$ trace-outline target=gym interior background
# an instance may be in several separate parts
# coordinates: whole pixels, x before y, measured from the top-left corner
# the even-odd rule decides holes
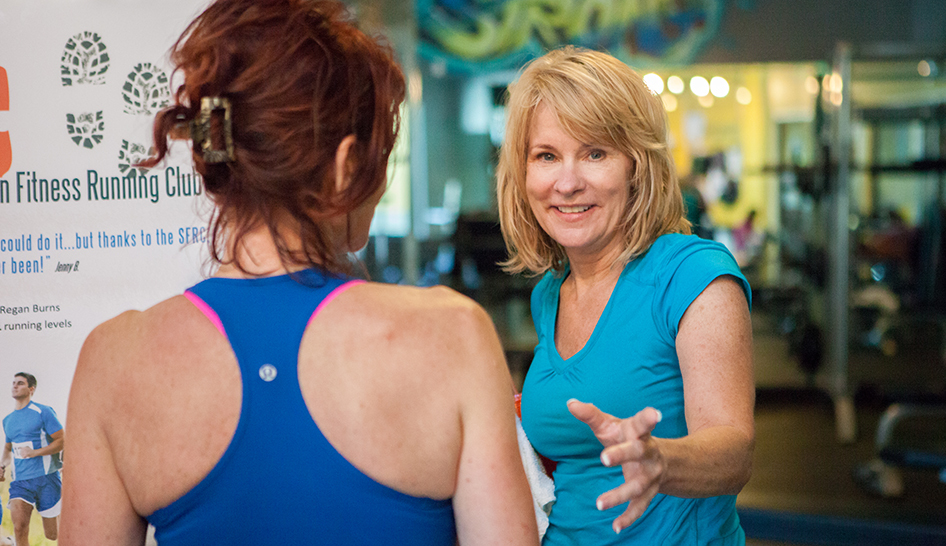
[[[374,280],[422,285],[447,284],[475,298],[490,310],[505,345],[511,370],[519,381],[527,369],[535,339],[527,302],[534,279],[504,275],[494,264],[505,257],[493,196],[496,152],[502,140],[504,90],[522,63],[545,48],[567,43],[608,50],[645,74],[667,108],[678,173],[705,204],[700,234],[722,241],[734,252],[752,285],[757,398],[757,443],[753,478],[737,499],[743,524],[752,544],[946,544],[946,169],[946,3],[936,0],[736,0],[673,1],[509,0],[504,2],[352,0],[364,25],[389,35],[410,80],[404,134],[391,167],[391,187],[375,219],[372,238],[362,256]]]
[[[506,276],[494,265],[505,256],[493,199],[496,150],[502,140],[504,90],[524,61],[546,48],[568,43],[609,50],[643,73],[667,106],[674,156],[689,193],[706,202],[700,233],[730,245],[752,283],[757,397],[754,475],[737,499],[743,525],[752,544],[946,544],[946,391],[944,221],[946,154],[946,1],[933,0],[349,0],[364,24],[389,36],[410,79],[404,131],[391,166],[391,186],[375,219],[373,236],[362,257],[373,279],[388,282],[449,285],[479,300],[492,314],[517,380],[526,372],[535,338],[527,302],[534,279]],[[33,28],[10,15],[1,37],[10,42],[0,73],[0,137],[12,128],[18,152],[12,172],[92,166],[114,165],[113,150],[100,146],[58,148],[34,135],[63,136],[65,112],[91,105],[116,114],[109,122],[109,139],[126,138],[138,115],[122,111],[121,92],[99,102],[106,87],[67,88],[70,99],[48,106],[46,92],[31,93],[36,82],[62,92],[57,70],[74,21],[58,26],[66,14],[82,14],[82,35],[101,31],[108,39],[108,55],[128,61],[176,33],[163,31],[193,8],[188,1],[160,3],[158,16],[140,17],[146,2],[62,2],[55,23]],[[44,338],[6,337],[29,365],[45,372],[68,369],[85,327],[182,285],[183,266],[198,273],[187,250],[169,247],[106,258],[96,250],[84,249],[83,264],[101,264],[95,281],[82,286],[5,277],[5,285],[60,298],[77,327]],[[66,210],[7,204],[2,218],[32,234],[89,225],[80,207]],[[43,399],[65,400],[70,374],[44,373]],[[140,209],[131,203],[97,215],[95,225],[119,227]],[[192,221],[193,210],[162,202],[161,226]],[[0,12],[39,13],[33,3],[3,2]],[[114,63],[112,85],[122,87],[125,73]],[[151,263],[161,264],[154,274],[137,274]],[[127,25],[126,17],[160,24]],[[113,12],[89,24],[105,6]],[[35,131],[34,122],[58,129]]]

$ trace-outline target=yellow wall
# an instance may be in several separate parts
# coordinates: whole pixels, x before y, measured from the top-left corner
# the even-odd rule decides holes
[[[657,71],[664,80],[672,74],[682,77],[687,86],[683,93],[674,96],[677,102],[676,110],[667,111],[674,155],[681,178],[690,172],[693,158],[735,148],[742,154],[742,168],[739,180],[739,197],[734,204],[710,203],[708,213],[715,226],[732,227],[745,219],[750,210],[757,210],[757,225],[777,229],[778,213],[773,208],[778,206],[778,186],[774,173],[765,169],[779,163],[774,138],[776,120],[772,118],[770,105],[772,92],[790,88],[787,100],[793,103],[793,115],[803,119],[809,114],[805,111],[814,100],[803,92],[804,76],[812,72],[811,66],[733,65],[703,65]],[[697,74],[709,79],[717,75],[726,78],[730,86],[730,94],[721,98],[714,97],[712,105],[703,107],[689,89],[689,79]],[[686,118],[692,115],[703,116],[706,129],[702,145],[690,141],[685,132]],[[748,89],[753,98],[746,106],[738,103],[735,98],[736,90],[741,87]],[[770,77],[771,71],[778,71],[778,79],[773,87]],[[785,104],[778,103],[779,115],[784,115]]]

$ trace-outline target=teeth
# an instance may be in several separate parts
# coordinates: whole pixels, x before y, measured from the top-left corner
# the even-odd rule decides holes
[[[564,213],[578,213],[583,212],[591,208],[589,206],[558,206],[557,209]]]

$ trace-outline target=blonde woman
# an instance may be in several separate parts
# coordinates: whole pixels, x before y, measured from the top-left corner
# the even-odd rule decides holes
[[[745,540],[735,509],[735,496],[749,479],[754,441],[754,384],[751,359],[750,288],[731,255],[722,245],[690,235],[667,138],[666,118],[660,99],[649,90],[637,73],[610,55],[566,46],[530,63],[510,89],[507,126],[498,169],[498,198],[502,228],[510,254],[507,270],[543,276],[531,295],[532,314],[540,338],[522,392],[522,423],[536,450],[557,463],[554,475],[556,499],[543,545],[649,544],[743,544]]]

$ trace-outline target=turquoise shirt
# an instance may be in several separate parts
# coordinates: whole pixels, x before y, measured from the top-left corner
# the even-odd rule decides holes
[[[626,266],[586,346],[569,359],[563,360],[555,347],[554,338],[560,287],[566,275],[546,274],[533,291],[531,305],[539,341],[522,390],[522,424],[535,450],[558,463],[554,476],[556,499],[550,517],[550,526],[543,542],[545,546],[570,545],[595,546],[603,545],[742,544],[746,541],[735,510],[735,496],[689,499],[657,494],[642,517],[617,536],[611,528],[612,521],[626,509],[626,503],[605,511],[596,510],[596,497],[624,482],[620,468],[607,468],[600,463],[601,445],[587,426],[569,414],[565,401],[574,398],[594,404],[603,411],[624,419],[649,406],[659,409],[664,417],[652,434],[657,437],[672,438],[686,436],[682,377],[674,343],[679,322],[689,305],[716,278],[729,274],[741,284],[751,304],[750,288],[731,254],[723,245],[694,236],[671,234],[659,237],[648,251]]]

